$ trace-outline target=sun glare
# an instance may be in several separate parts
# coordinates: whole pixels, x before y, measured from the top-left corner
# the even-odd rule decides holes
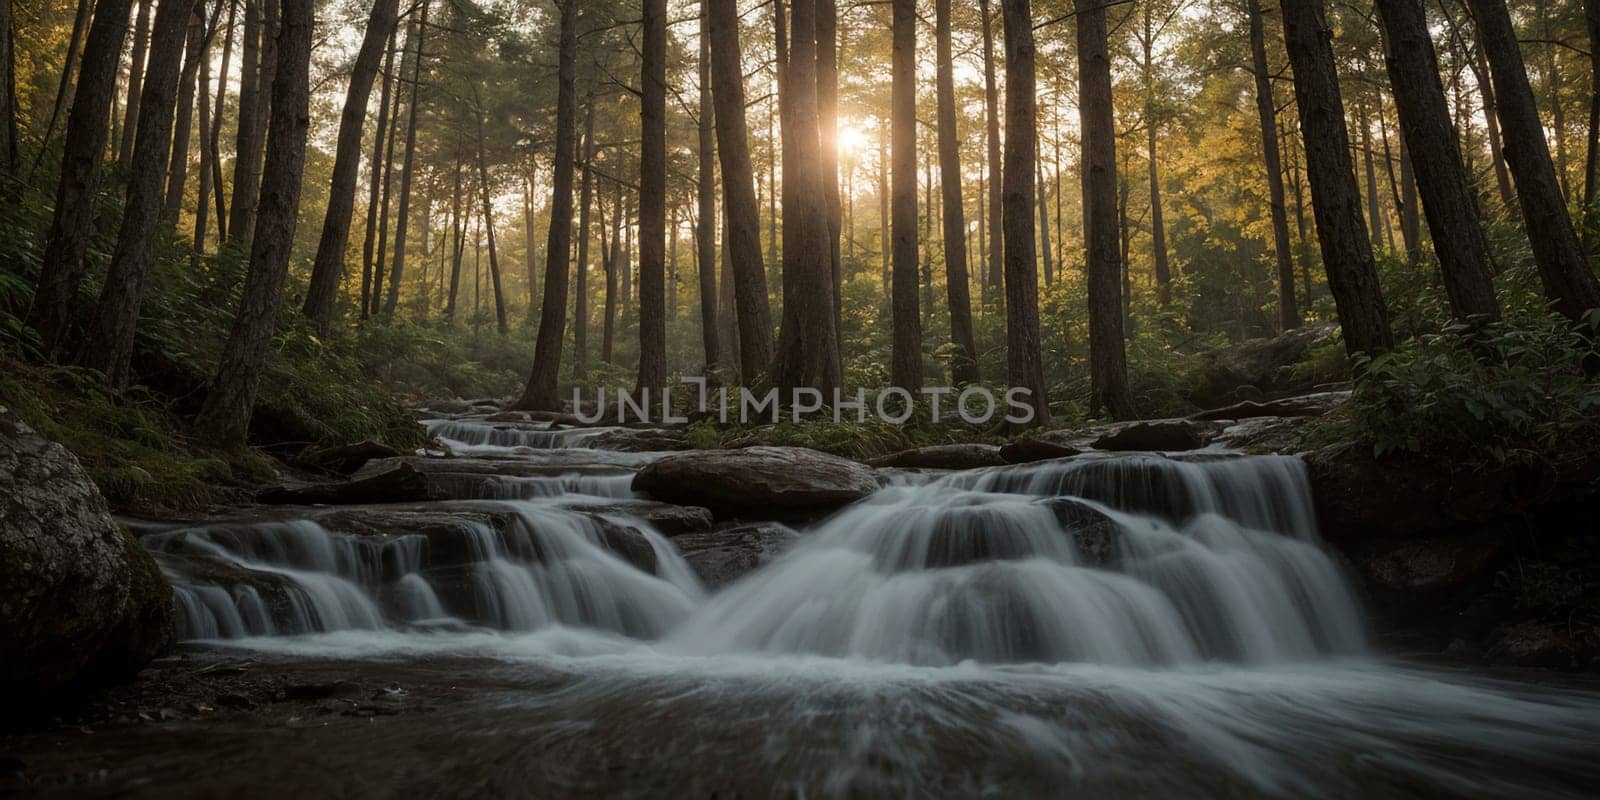
[[[839,126],[837,134],[837,146],[841,156],[854,155],[862,150],[867,144],[866,134],[857,126],[846,123]]]

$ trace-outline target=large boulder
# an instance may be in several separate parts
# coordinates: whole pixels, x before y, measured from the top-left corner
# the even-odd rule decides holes
[[[673,541],[686,561],[708,589],[715,589],[730,583],[768,563],[790,547],[799,537],[797,531],[775,522],[729,526],[675,537]]]
[[[387,469],[359,475],[349,481],[275,487],[259,494],[257,500],[262,503],[276,505],[340,505],[423,501],[439,497],[431,490],[423,475],[406,462],[401,461]]]
[[[1007,463],[1001,453],[1001,448],[995,445],[976,443],[959,443],[955,444],[934,445],[905,450],[872,459],[868,462],[871,466],[882,468],[964,470],[1003,465]]]
[[[1143,421],[1121,426],[1093,440],[1092,446],[1100,450],[1172,452],[1200,449],[1210,443],[1216,436],[1221,426],[1211,422],[1174,419]]]
[[[800,513],[832,510],[857,500],[876,490],[880,485],[877,473],[863,464],[806,448],[761,446],[741,449],[695,451],[669,456],[649,464],[634,477],[632,489],[668,503],[703,506],[719,516],[758,514],[781,517]]]
[[[0,654],[0,694],[36,701],[42,693],[80,681],[116,679],[132,675],[165,645],[172,619],[171,589],[150,557],[111,518],[105,501],[74,456],[62,446],[44,439],[5,408],[0,408]]]

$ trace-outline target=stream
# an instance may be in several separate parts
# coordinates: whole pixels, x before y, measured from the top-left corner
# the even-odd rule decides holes
[[[1409,663],[1376,649],[1355,587],[1319,541],[1302,464],[1284,456],[1109,454],[961,472],[891,471],[879,492],[827,516],[758,527],[771,541],[754,570],[723,586],[709,585],[654,505],[631,493],[631,473],[663,454],[592,449],[605,430],[563,430],[458,417],[426,423],[451,450],[418,464],[454,499],[389,507],[257,509],[198,522],[142,525],[137,532],[174,584],[186,682],[231,669],[333,688],[295,708],[214,713],[71,735],[29,757],[61,771],[73,793],[382,794],[671,797],[1396,796],[1590,796],[1600,784],[1600,691],[1578,679],[1486,675]],[[360,696],[335,713],[352,681]]]

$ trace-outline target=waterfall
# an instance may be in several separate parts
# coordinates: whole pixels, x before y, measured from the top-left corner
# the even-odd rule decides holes
[[[551,429],[548,423],[493,423],[481,420],[465,419],[436,419],[424,421],[428,434],[441,440],[459,454],[502,454],[520,449],[558,449],[587,447],[589,442],[607,433],[612,428]]]
[[[927,484],[891,486],[824,522],[791,553],[719,594],[672,635],[668,646],[679,651],[803,653],[930,665],[1022,661],[1157,665],[1215,659],[1256,663],[1299,660],[1364,650],[1365,634],[1357,604],[1337,565],[1319,548],[1303,466],[1295,459],[1269,458],[1183,463],[1158,458],[1126,457],[959,474]]]

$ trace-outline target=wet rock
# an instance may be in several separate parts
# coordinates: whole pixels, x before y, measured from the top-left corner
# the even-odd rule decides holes
[[[727,516],[748,513],[786,514],[832,510],[859,499],[879,488],[879,478],[872,469],[856,462],[806,448],[762,446],[735,450],[703,450],[665,457],[643,468],[635,477],[632,488],[662,501],[707,507],[716,515]]]
[[[492,414],[484,418],[484,421],[493,423],[510,422],[526,422],[530,421],[530,417],[527,412],[517,411],[505,411]]]
[[[1330,340],[1337,330],[1337,325],[1328,323],[1301,327],[1272,338],[1245,341],[1210,354],[1201,368],[1190,400],[1205,409],[1245,400],[1254,400],[1266,395],[1309,389],[1316,376],[1296,374],[1294,368],[1311,346]]]
[[[648,539],[635,527],[609,519],[600,519],[601,539],[606,549],[620,557],[639,570],[652,575],[657,574],[658,560],[654,549]]]
[[[1025,437],[1002,446],[999,451],[1002,460],[1009,464],[1021,464],[1076,456],[1083,452],[1080,448],[1038,437]]]
[[[768,563],[790,547],[801,536],[795,530],[777,523],[759,523],[726,526],[712,530],[682,535],[674,539],[674,543],[706,588],[715,589],[730,583]]]
[[[296,463],[301,466],[324,469],[348,475],[356,472],[370,460],[400,456],[398,451],[386,445],[368,440],[357,443],[326,448],[310,448],[296,456]]]
[[[713,515],[707,508],[692,506],[683,506],[644,500],[627,500],[603,504],[570,504],[565,507],[577,512],[594,515],[624,515],[637,518],[647,522],[661,534],[671,538],[687,533],[709,530],[713,523]]]
[[[1351,391],[1331,391],[1300,395],[1260,402],[1249,400],[1191,415],[1190,420],[1241,420],[1259,417],[1310,417],[1321,416],[1337,408],[1349,400]]]
[[[881,468],[964,470],[1003,465],[1008,462],[1002,457],[1000,446],[975,443],[935,445],[906,450],[873,459],[867,462],[871,466]]]
[[[423,476],[407,463],[401,462],[390,468],[358,476],[346,482],[277,487],[258,494],[257,501],[266,504],[340,505],[422,501],[436,498]]]
[[[596,449],[630,452],[652,452],[675,451],[688,449],[688,444],[683,433],[679,431],[657,428],[617,428],[607,431],[586,442],[586,446]]]
[[[1095,448],[1112,451],[1140,451],[1171,452],[1201,449],[1212,442],[1221,427],[1213,423],[1184,420],[1155,420],[1137,422],[1120,427],[1095,439],[1092,444]]]
[[[443,509],[423,505],[414,507],[369,507],[361,506],[338,509],[317,515],[314,520],[330,531],[384,539],[408,535],[424,537],[427,542],[422,555],[423,563],[437,565],[467,563],[479,557],[480,538],[485,527],[501,535],[511,528],[515,515],[511,510],[485,507]],[[397,566],[386,561],[383,576],[389,580],[401,577]]]
[[[44,439],[6,409],[0,407],[0,654],[0,693],[34,701],[33,693],[62,687],[77,680],[110,680],[132,675],[164,646],[171,617],[171,589],[153,562],[111,518],[106,503],[75,457],[61,445]]]
[[[1303,428],[1312,417],[1269,417],[1247,418],[1228,424],[1210,444],[1224,449],[1253,453],[1288,453],[1296,450]]]
[[[1396,542],[1379,542],[1362,548],[1353,560],[1371,588],[1378,592],[1396,593],[1414,602],[1440,599],[1468,588],[1490,577],[1493,569],[1506,548],[1505,540],[1498,535],[1486,533],[1467,537],[1442,537]]]
[[[1508,626],[1498,632],[1497,640],[1487,651],[1486,658],[1490,663],[1509,666],[1569,669],[1579,666],[1581,650],[1577,643],[1566,633],[1565,626],[1539,622],[1523,622]]]
[[[1078,554],[1085,564],[1097,566],[1107,565],[1116,560],[1122,530],[1119,524],[1099,509],[1077,499],[1066,497],[1055,497],[1043,501],[1052,511],[1065,532],[1072,537]]]

